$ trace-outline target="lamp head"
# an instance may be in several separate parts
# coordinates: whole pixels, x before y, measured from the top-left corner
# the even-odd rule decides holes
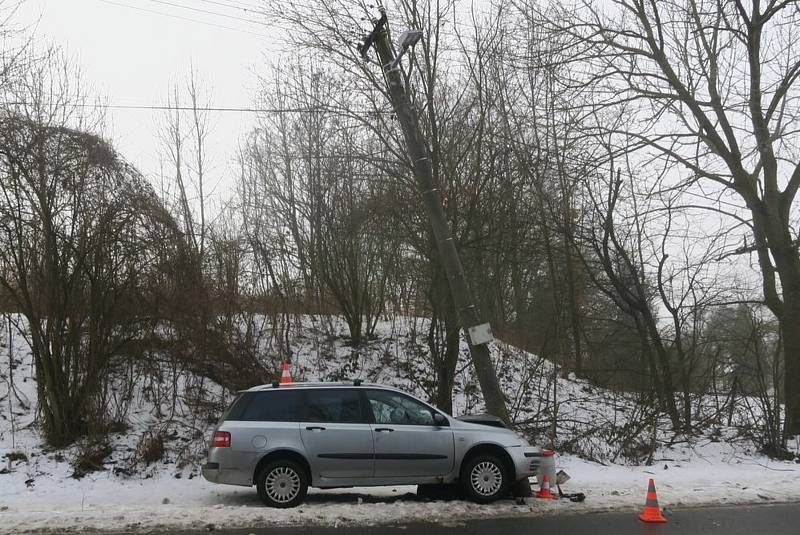
[[[399,42],[399,46],[403,51],[417,44],[421,39],[423,35],[423,32],[419,30],[406,30],[400,35]]]

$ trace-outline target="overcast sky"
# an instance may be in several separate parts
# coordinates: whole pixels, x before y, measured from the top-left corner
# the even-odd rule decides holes
[[[275,40],[269,27],[233,18],[258,19],[258,15],[233,6],[258,6],[258,0],[26,0],[18,14],[19,24],[37,24],[35,32],[38,40],[63,46],[83,67],[85,78],[109,104],[130,105],[163,105],[171,84],[184,79],[192,65],[210,92],[213,106],[239,107],[252,105],[257,82],[255,71],[271,56]],[[138,110],[112,110],[108,111],[108,130],[106,134],[125,157],[151,176],[158,170],[157,112]],[[254,117],[251,113],[217,113],[211,115],[214,128],[210,140],[212,169],[218,178],[222,178],[225,165],[232,156],[240,136],[253,125]],[[219,13],[213,14],[182,8],[176,5]],[[210,24],[226,26],[234,29],[217,27]]]

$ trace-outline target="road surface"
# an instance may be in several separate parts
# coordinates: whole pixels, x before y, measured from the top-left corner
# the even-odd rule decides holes
[[[560,535],[706,535],[710,534],[733,535],[800,535],[800,504],[785,504],[687,509],[670,511],[664,514],[669,520],[667,524],[646,524],[639,521],[635,512],[623,512],[553,516],[457,521],[450,524],[417,523],[404,525],[358,527],[349,525],[336,528],[330,527],[253,528],[247,529],[225,530],[223,526],[215,526],[214,531],[164,531],[147,532],[162,535],[197,535],[202,532],[217,535],[429,535],[531,535],[535,534]]]

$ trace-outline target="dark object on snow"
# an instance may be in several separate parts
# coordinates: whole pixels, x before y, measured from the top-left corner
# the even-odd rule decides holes
[[[12,452],[8,452],[5,456],[10,462],[16,462],[18,461],[27,462],[28,460],[27,456],[23,452],[17,451]]]
[[[527,478],[525,478],[514,482],[511,486],[511,493],[514,498],[524,498],[533,496],[533,491],[530,483]]]
[[[417,486],[417,498],[426,501],[447,501],[460,500],[464,498],[464,495],[459,485],[451,484],[424,484]]]
[[[573,502],[583,502],[585,499],[585,494],[580,492],[576,493],[567,494],[562,491],[560,486],[557,485],[558,493],[560,498],[566,498]]]
[[[459,420],[466,422],[500,428],[507,428],[507,427],[500,417],[489,414],[480,414],[476,415],[466,415],[458,417]]]

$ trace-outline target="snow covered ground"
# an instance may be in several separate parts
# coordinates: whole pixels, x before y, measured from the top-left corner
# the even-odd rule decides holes
[[[524,506],[509,500],[481,507],[467,502],[427,502],[416,499],[414,487],[310,491],[307,503],[293,510],[271,510],[262,506],[253,489],[212,485],[201,478],[198,469],[211,426],[208,413],[194,411],[189,394],[202,397],[209,412],[225,403],[226,392],[206,380],[183,374],[162,382],[141,378],[134,386],[125,416],[127,427],[109,437],[110,452],[101,469],[76,479],[73,464],[81,446],[53,452],[44,447],[35,419],[35,377],[30,355],[20,335],[10,343],[0,336],[0,533],[45,532],[61,533],[72,530],[147,530],[166,526],[182,528],[237,527],[308,524],[338,525],[419,521],[453,521],[479,517],[551,514],[618,509],[637,511],[643,506],[648,477],[655,478],[663,508],[719,504],[800,501],[800,464],[768,460],[728,428],[719,429],[713,435],[670,444],[662,435],[642,439],[657,445],[650,465],[635,462],[616,439],[636,410],[632,399],[559,374],[551,363],[507,345],[495,344],[493,353],[516,418],[533,422],[529,428],[535,432],[540,419],[556,410],[567,418],[551,441],[583,456],[562,455],[557,463],[573,477],[563,490],[587,494],[585,503],[528,499]],[[355,377],[396,385],[425,397],[429,382],[424,375],[426,352],[421,326],[414,320],[380,323],[377,339],[357,355],[315,318],[304,317],[293,337],[292,373],[296,379],[327,380]],[[465,350],[455,396],[455,414],[482,410]],[[164,438],[164,458],[154,462],[142,462],[141,450],[144,439],[157,433]],[[170,404],[169,386],[179,389],[178,404]]]
[[[585,502],[527,499],[525,505],[518,505],[509,500],[490,505],[479,506],[468,502],[424,502],[416,500],[414,487],[310,491],[307,503],[297,509],[274,510],[263,507],[252,489],[212,485],[201,478],[177,479],[168,474],[149,479],[131,478],[121,479],[108,472],[93,473],[81,480],[71,479],[65,471],[37,477],[33,485],[27,488],[22,477],[3,476],[0,497],[0,533],[53,532],[88,529],[113,530],[146,530],[164,527],[207,528],[209,524],[219,527],[256,527],[274,525],[320,524],[335,526],[418,521],[445,522],[471,518],[587,512],[614,509],[630,510],[632,515],[643,507],[648,478],[655,477],[661,505],[667,512],[674,507],[692,507],[710,504],[774,503],[800,500],[800,481],[797,464],[774,462],[742,456],[724,445],[716,444],[690,451],[673,451],[675,461],[662,461],[651,467],[603,466],[570,456],[560,460],[560,466],[574,477],[564,488],[565,492],[581,491],[588,495]]]

